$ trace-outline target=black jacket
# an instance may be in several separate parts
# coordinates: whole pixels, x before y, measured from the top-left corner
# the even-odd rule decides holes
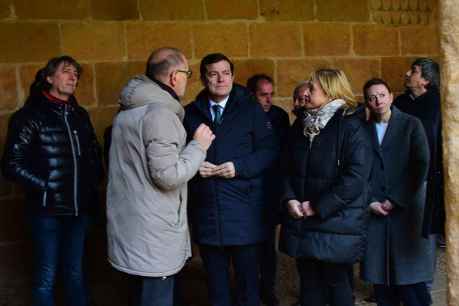
[[[279,183],[282,177],[280,158],[278,158],[268,170],[264,176],[265,182],[265,188],[270,208],[265,210],[269,224],[276,225],[281,222],[281,214],[282,212],[280,203],[280,199],[282,192],[282,187]],[[279,107],[272,104],[270,111],[266,112],[271,123],[275,137],[280,149],[286,145],[287,141],[288,131],[290,126],[289,117],[286,111]]]
[[[286,204],[288,200],[295,199],[301,202],[308,200],[317,215],[297,220],[287,214],[283,224],[281,238],[281,250],[294,257],[302,257],[319,259],[326,262],[345,263],[353,263],[362,256],[365,249],[365,236],[367,221],[366,204],[368,189],[367,190],[370,165],[369,153],[370,141],[364,131],[362,119],[355,113],[351,115],[344,115],[343,110],[338,110],[328,123],[314,139],[312,143],[304,136],[301,118],[297,119],[290,131],[286,153],[282,160],[286,162],[283,167],[286,172],[282,202]]]
[[[437,89],[430,89],[424,94],[415,98],[407,92],[397,97],[393,104],[402,111],[414,116],[420,120],[424,128],[427,137],[430,155],[429,171],[427,181],[427,187],[426,206],[424,211],[423,230],[423,236],[426,237],[432,233],[444,233],[445,219],[443,179],[442,145],[441,128],[442,130],[441,121],[440,95]]]
[[[252,244],[265,239],[267,227],[266,216],[263,211],[270,208],[266,201],[267,196],[264,186],[263,174],[278,156],[278,147],[267,115],[244,87],[234,84],[222,116],[223,120],[221,124],[217,126],[212,124],[207,91],[202,91],[197,97],[195,101],[187,106],[184,123],[188,136],[192,136],[199,125],[204,123],[211,127],[216,137],[207,153],[206,161],[217,165],[231,160],[235,164],[236,177],[228,179],[214,177],[204,178],[198,174],[190,183],[190,206],[194,237],[200,244],[217,245],[243,245]]]
[[[74,96],[66,103],[51,101],[44,94],[40,93],[30,97],[22,108],[12,115],[9,123],[7,139],[4,154],[2,160],[2,170],[5,177],[17,182],[25,188],[27,203],[27,210],[34,214],[51,216],[56,215],[77,215],[90,212],[96,205],[97,186],[103,175],[99,146],[87,112],[77,104]]]

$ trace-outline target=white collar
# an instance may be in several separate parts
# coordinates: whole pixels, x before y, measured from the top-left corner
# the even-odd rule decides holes
[[[218,103],[210,99],[209,100],[209,106],[211,110],[212,108],[212,106],[216,105],[220,105],[218,106],[222,107],[222,111],[224,110],[228,101],[229,97],[229,95],[221,101],[219,102]]]

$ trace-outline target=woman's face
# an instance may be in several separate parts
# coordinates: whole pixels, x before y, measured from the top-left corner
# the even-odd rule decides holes
[[[389,92],[386,86],[382,84],[378,84],[372,86],[367,89],[366,96],[367,104],[371,112],[378,115],[383,115],[389,112],[393,101],[393,94]]]
[[[317,109],[323,106],[329,102],[330,100],[328,96],[325,93],[317,80],[313,80],[311,84],[310,93],[310,100],[305,102],[305,108],[309,110]]]

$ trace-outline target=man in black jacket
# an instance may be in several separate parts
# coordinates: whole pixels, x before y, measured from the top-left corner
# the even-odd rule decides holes
[[[394,104],[400,110],[416,117],[420,120],[424,127],[427,136],[430,154],[430,162],[427,183],[426,207],[424,212],[423,231],[423,236],[427,238],[431,234],[443,234],[445,218],[443,190],[442,146],[441,131],[441,118],[440,87],[440,73],[438,63],[428,58],[418,58],[412,64],[410,70],[406,73],[405,82],[406,92],[395,99]]]
[[[97,204],[97,186],[103,174],[99,148],[94,131],[87,112],[79,106],[73,94],[77,86],[81,73],[81,66],[70,56],[62,56],[51,59],[44,68],[37,73],[34,83],[30,86],[30,94],[24,106],[11,117],[2,164],[3,173],[5,177],[15,181],[24,187],[26,196],[26,216],[34,247],[33,259],[35,268],[33,281],[32,306],[53,305],[53,290],[58,264],[62,264],[66,304],[73,306],[88,306],[88,298],[82,268],[82,261],[86,231]]]
[[[203,123],[209,125],[216,137],[208,151],[206,160],[202,165],[197,176],[190,182],[190,208],[194,236],[199,246],[204,265],[208,273],[209,296],[212,306],[227,306],[232,305],[230,292],[229,265],[233,263],[237,284],[237,299],[240,306],[259,306],[257,251],[258,244],[266,239],[267,227],[264,210],[269,209],[265,193],[263,175],[277,157],[278,151],[268,117],[246,88],[233,83],[234,77],[233,63],[223,54],[215,53],[206,56],[201,60],[200,69],[201,79],[205,88],[197,97],[195,101],[187,106],[184,123],[188,135],[192,135],[198,126]]]
[[[280,224],[280,188],[278,182],[281,175],[280,164],[280,160],[277,160],[269,170],[265,174],[266,188],[267,198],[270,206],[265,211],[269,228],[267,240],[260,245],[260,285],[261,297],[264,304],[268,306],[279,306],[279,301],[276,294],[277,262],[276,235],[277,224]],[[273,81],[271,77],[265,74],[255,74],[247,80],[247,89],[253,94],[268,116],[273,128],[273,132],[279,144],[286,140],[289,126],[289,118],[287,113],[281,108],[272,104],[273,91]]]

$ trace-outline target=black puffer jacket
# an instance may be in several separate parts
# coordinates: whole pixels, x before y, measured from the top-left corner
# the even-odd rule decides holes
[[[2,168],[4,176],[17,182],[25,188],[27,201],[27,208],[31,213],[43,215],[76,215],[90,213],[96,205],[97,186],[102,176],[102,168],[99,146],[87,112],[77,104],[75,98],[71,97],[68,103],[51,102],[44,94],[37,94],[28,99],[25,105],[10,118],[7,140],[2,162]]]
[[[286,156],[282,157],[286,163],[283,168],[286,172],[285,186],[282,201],[285,205],[288,200],[295,199],[301,202],[309,201],[316,215],[302,219],[296,220],[286,214],[282,229],[281,240],[281,250],[293,257],[302,257],[319,259],[327,262],[344,263],[352,263],[361,257],[365,248],[367,182],[371,163],[368,159],[369,141],[364,132],[361,119],[355,114],[349,115],[344,115],[342,110],[338,110],[328,123],[314,139],[312,145],[304,135],[301,118],[296,121],[290,130]]]

